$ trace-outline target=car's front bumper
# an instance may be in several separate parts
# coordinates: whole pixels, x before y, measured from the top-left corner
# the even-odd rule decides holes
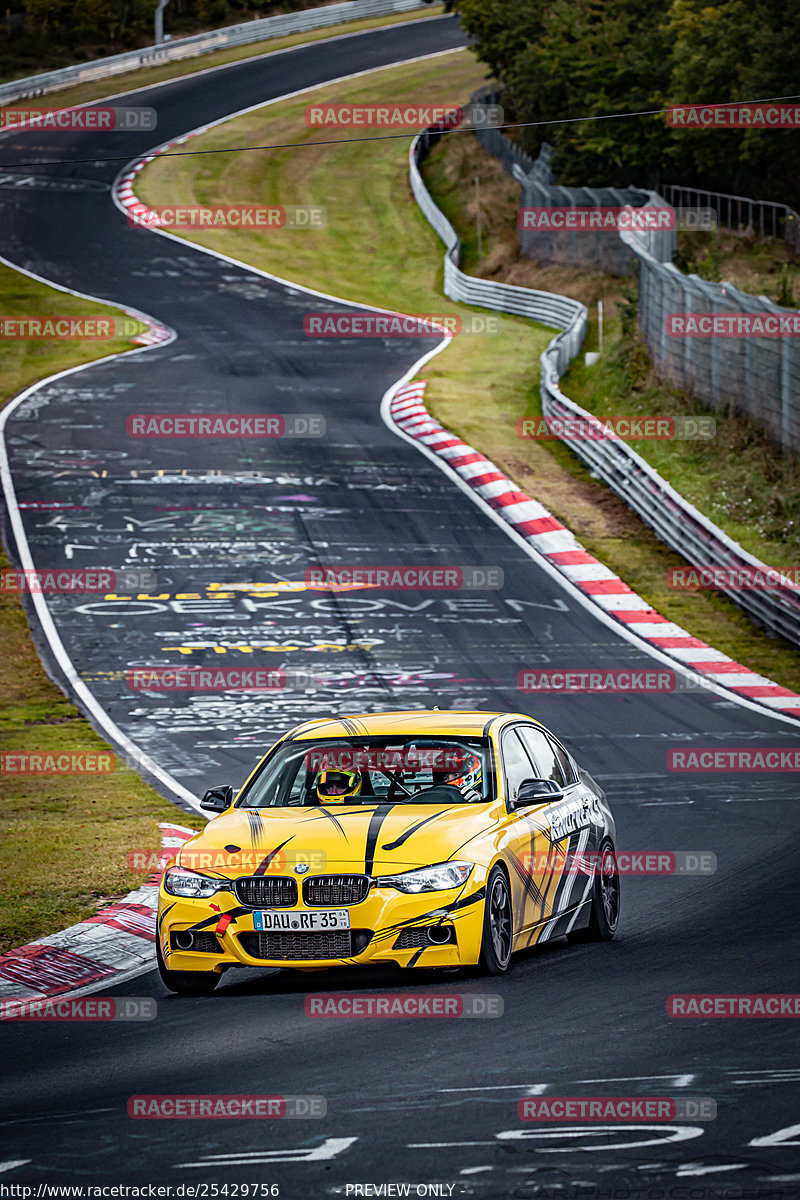
[[[336,931],[319,931],[325,936],[316,939],[311,956],[300,956],[310,946],[302,938],[316,938],[316,933],[290,933],[274,939],[254,930],[253,910],[241,907],[230,892],[217,893],[211,900],[178,898],[167,893],[162,883],[159,899],[158,934],[164,961],[169,969],[179,971],[217,970],[231,966],[319,969],[333,966],[395,963],[400,966],[445,967],[475,964],[479,961],[483,919],[483,873],[476,868],[465,886],[447,891],[405,894],[390,888],[372,888],[363,902],[348,906],[352,937],[348,944],[331,936]],[[183,950],[175,947],[174,933],[203,934],[201,950]],[[279,910],[289,915],[321,910],[300,904]],[[433,928],[435,938],[449,932],[449,942],[435,945],[426,933]],[[208,941],[208,935],[215,939],[218,950]],[[319,953],[330,953],[331,957],[317,957]]]

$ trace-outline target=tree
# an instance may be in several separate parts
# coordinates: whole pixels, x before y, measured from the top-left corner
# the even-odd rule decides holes
[[[800,60],[793,35],[786,36],[793,19],[800,17],[800,0],[716,0],[672,0],[664,28],[671,48],[671,73],[667,91],[670,104],[721,103],[793,95],[798,92]],[[666,157],[676,181],[702,184],[711,190],[728,191],[763,198],[774,196],[797,206],[800,201],[800,133],[791,130],[709,129],[673,131]]]

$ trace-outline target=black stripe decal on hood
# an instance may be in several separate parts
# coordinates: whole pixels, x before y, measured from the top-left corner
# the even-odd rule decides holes
[[[320,817],[325,818],[333,822],[346,841],[348,841],[346,833],[340,822],[332,813],[328,812],[325,806],[320,805],[319,810],[319,815],[312,818],[310,820],[320,819]]]
[[[247,819],[250,833],[251,845],[256,848],[262,831],[261,818],[260,813],[256,810],[247,810]]]
[[[418,830],[428,823],[438,818],[441,814],[438,812],[425,818],[412,826],[399,836],[395,841],[383,844],[382,849],[390,851],[398,848],[410,837]]]
[[[275,857],[286,844],[291,841],[294,835],[292,835],[277,847],[269,852],[259,865],[255,871],[253,876],[263,876],[271,863]]]
[[[397,804],[380,804],[374,810],[368,827],[365,854],[365,874],[371,875],[373,871],[375,851],[380,828],[388,815]]]

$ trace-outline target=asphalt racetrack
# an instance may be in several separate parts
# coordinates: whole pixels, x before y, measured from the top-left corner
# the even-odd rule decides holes
[[[652,667],[654,656],[605,622],[380,417],[380,398],[437,340],[311,339],[303,335],[303,315],[339,306],[127,224],[109,191],[125,161],[153,147],[153,133],[44,135],[31,132],[0,139],[0,206],[6,259],[57,284],[147,312],[178,335],[171,343],[53,380],[14,408],[4,431],[26,544],[35,566],[135,567],[155,571],[157,585],[147,599],[52,596],[46,601],[64,650],[56,655],[32,612],[39,648],[53,675],[65,682],[65,658],[130,745],[159,765],[158,787],[173,798],[229,781],[237,786],[274,737],[302,718],[337,712],[427,707],[530,711],[558,733],[610,794],[621,850],[705,850],[718,856],[715,875],[623,879],[623,916],[617,940],[598,946],[554,944],[519,957],[501,978],[230,972],[210,999],[168,996],[154,971],[119,986],[116,994],[157,997],[158,1019],[141,1023],[4,1025],[0,1184],[278,1185],[281,1198],[357,1195],[355,1185],[411,1184],[411,1195],[725,1197],[800,1195],[800,1102],[796,1023],[786,1019],[670,1019],[665,1004],[672,993],[790,993],[797,988],[797,793],[791,775],[673,774],[666,769],[667,750],[683,746],[794,747],[799,725],[717,694],[531,698],[517,691],[517,671],[528,666]],[[141,91],[128,102],[157,108],[159,143],[233,111],[332,78],[464,44],[450,16],[329,41]],[[523,1096],[593,1095],[711,1096],[717,1119],[620,1126],[522,1123],[515,1107]],[[462,565],[503,570],[501,590],[317,594],[301,586],[307,567],[348,563]],[[303,1010],[309,992],[399,990],[500,995],[504,1011],[498,1019],[310,1019]],[[125,1106],[134,1094],[323,1095],[328,1115],[322,1120],[132,1121]],[[324,437],[204,441],[133,439],[125,434],[130,414],[164,411],[322,416]],[[325,675],[325,686],[270,694],[144,694],[126,684],[135,666],[266,666]],[[7,518],[6,544],[18,564],[23,550]],[[85,161],[38,167],[23,165],[43,157]]]

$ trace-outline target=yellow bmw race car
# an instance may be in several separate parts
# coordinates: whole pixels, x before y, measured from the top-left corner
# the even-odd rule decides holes
[[[614,850],[614,821],[602,790],[543,725],[524,715],[435,710],[352,716],[304,722],[271,747],[235,797],[231,785],[208,790],[201,807],[217,814],[199,835],[186,842],[165,872],[160,887],[156,949],[161,978],[168,989],[185,994],[209,993],[229,967],[289,967],[305,970],[348,965],[385,964],[427,968],[478,967],[488,974],[504,973],[514,952],[561,935],[576,940],[610,940],[619,920],[619,883]]]

